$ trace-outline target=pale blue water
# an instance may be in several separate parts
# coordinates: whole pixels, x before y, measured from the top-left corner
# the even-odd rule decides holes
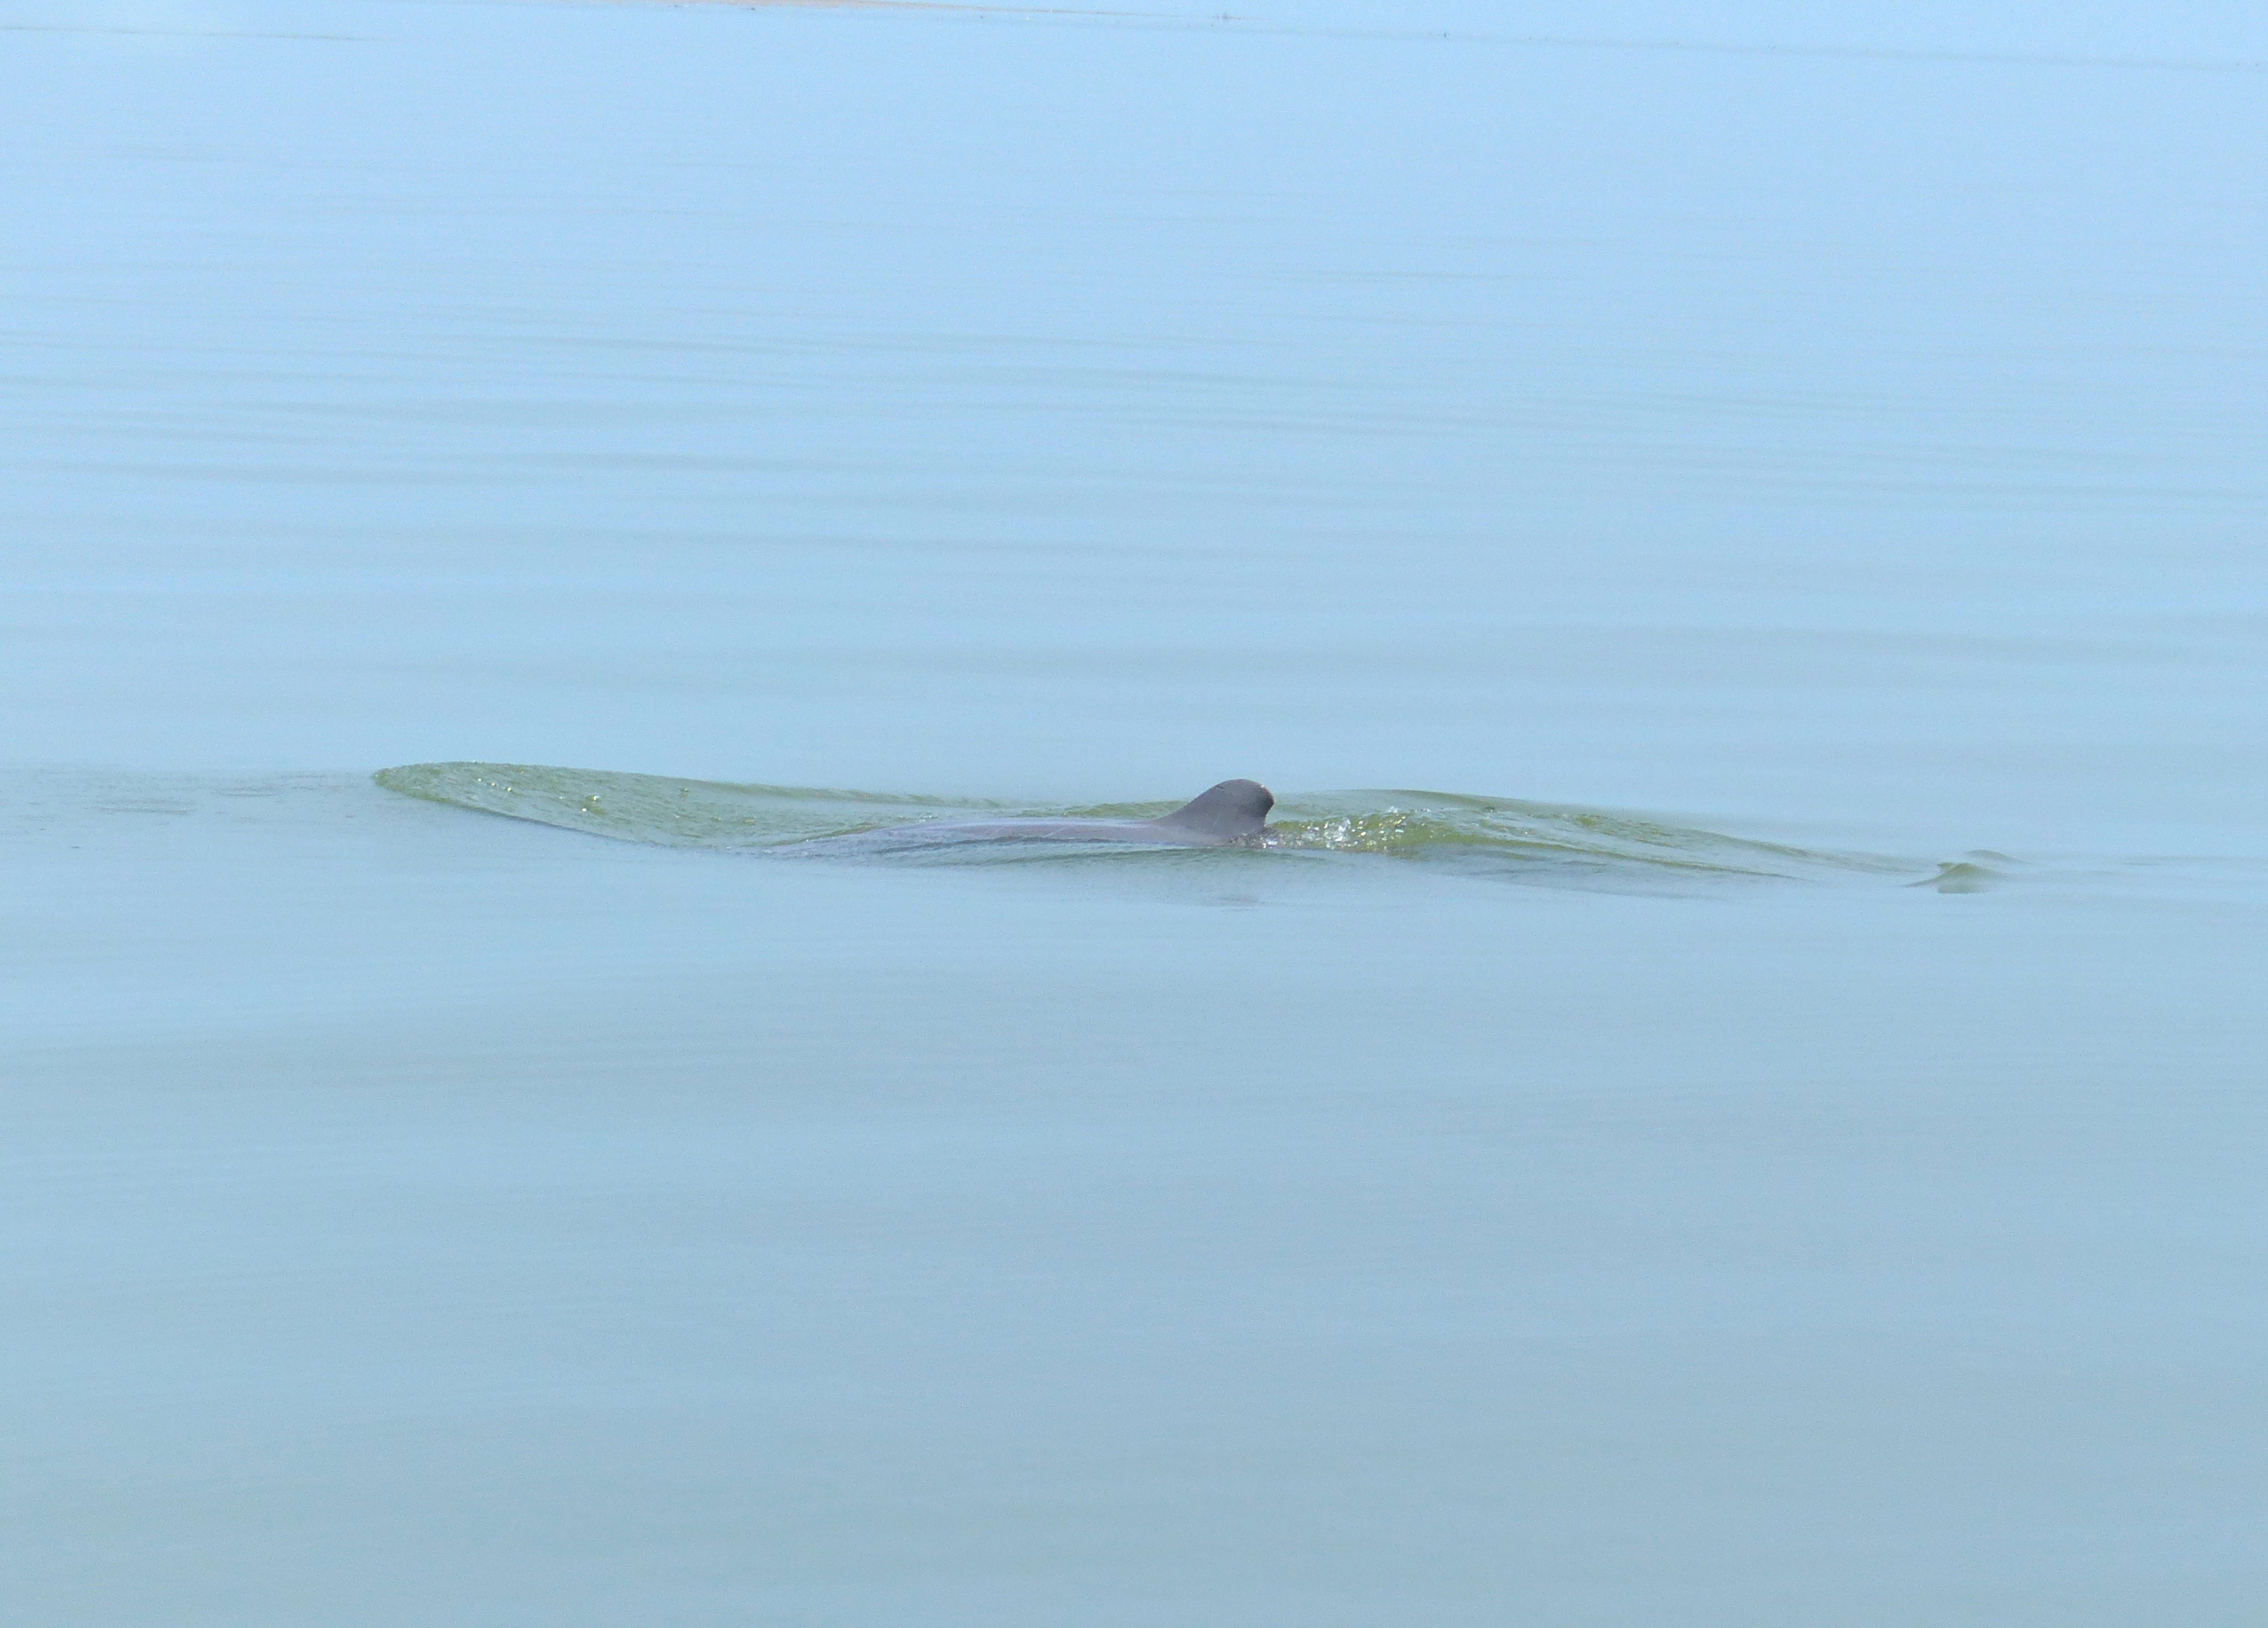
[[[2220,1624],[2257,1617],[2268,1328],[2259,973],[2268,942],[2268,608],[2264,26],[2237,10],[1943,12],[1793,24],[1762,11],[1295,4],[1251,18],[398,3],[17,4],[0,27],[0,1615],[33,1624]],[[1165,808],[1232,775],[1272,785],[1283,839],[1232,851],[903,856],[777,845],[938,809]]]

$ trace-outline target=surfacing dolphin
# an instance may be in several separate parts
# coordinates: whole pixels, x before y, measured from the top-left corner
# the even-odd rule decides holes
[[[1229,845],[1262,834],[1275,798],[1266,787],[1248,779],[1233,779],[1218,784],[1174,812],[1153,819],[1129,821],[1072,817],[989,820],[936,820],[858,833],[865,840],[894,839],[912,843],[977,841],[1117,843],[1203,847]]]

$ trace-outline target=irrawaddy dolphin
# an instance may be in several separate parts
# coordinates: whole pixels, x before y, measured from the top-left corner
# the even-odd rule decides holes
[[[915,842],[1002,841],[1144,844],[1199,847],[1227,845],[1261,835],[1275,798],[1264,785],[1244,778],[1219,783],[1173,813],[1152,819],[1130,821],[1071,817],[983,820],[937,820],[860,832],[862,839],[893,838]]]

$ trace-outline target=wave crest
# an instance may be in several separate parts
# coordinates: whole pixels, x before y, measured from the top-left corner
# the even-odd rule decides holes
[[[1624,812],[1452,793],[1403,791],[1347,791],[1302,794],[1279,800],[1266,836],[1233,851],[1382,857],[1559,885],[1675,887],[1715,880],[1911,876],[1932,867],[1910,861],[1755,840]],[[816,843],[885,829],[969,816],[1138,819],[1169,812],[1176,802],[1036,807],[983,799],[716,782],[536,765],[443,762],[389,768],[373,777],[380,785],[408,796],[605,837],[672,847],[733,851],[824,851],[892,858],[890,846]],[[1029,857],[1033,844],[982,841],[954,844],[952,858],[970,862]],[[1086,851],[1136,858],[1142,851],[1105,845]]]

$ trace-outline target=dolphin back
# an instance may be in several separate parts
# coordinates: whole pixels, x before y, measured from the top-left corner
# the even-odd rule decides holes
[[[1204,840],[1223,841],[1259,834],[1265,827],[1265,819],[1275,800],[1267,787],[1248,779],[1231,779],[1214,785],[1177,810],[1155,821],[1156,825]]]

